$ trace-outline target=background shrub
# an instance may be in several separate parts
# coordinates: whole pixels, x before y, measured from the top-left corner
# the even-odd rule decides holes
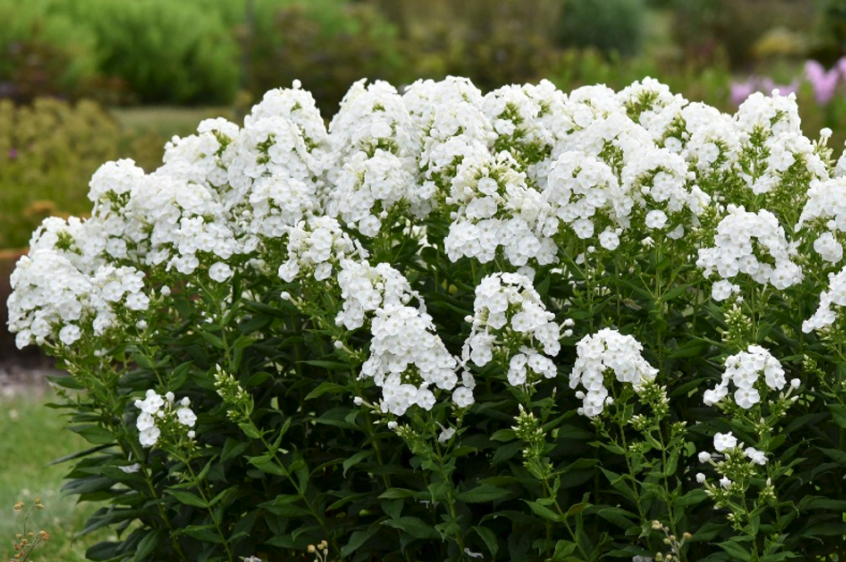
[[[0,101],[0,225],[0,248],[21,248],[27,245],[33,227],[38,225],[44,217],[59,213],[85,213],[91,208],[86,196],[90,177],[103,161],[118,157],[119,128],[115,120],[96,103],[83,101],[73,104],[56,99],[39,98],[30,106],[15,107],[9,100]]]
[[[644,16],[646,5],[643,0],[567,0],[563,6],[554,33],[557,43],[563,46],[576,47],[594,47],[606,53],[615,52],[624,56],[634,56],[640,49],[644,34]]]
[[[79,91],[86,83],[94,80],[97,69],[95,50],[95,38],[88,28],[63,15],[50,14],[45,3],[37,1],[20,3],[13,0],[1,0],[0,5],[0,19],[3,23],[0,27],[0,97],[13,99],[18,102],[28,102],[38,96],[63,94],[72,95]]]
[[[264,7],[271,12],[263,17],[257,17],[258,26],[250,49],[250,89],[257,99],[269,89],[290,86],[294,79],[301,80],[304,87],[312,91],[322,113],[327,116],[335,112],[348,84],[360,79],[400,81],[401,71],[406,71],[405,47],[400,43],[395,26],[391,25],[373,6],[354,4],[332,0],[322,0],[312,3],[295,3],[276,9],[271,5]]]
[[[139,101],[147,103],[231,103],[238,86],[238,54],[237,45],[217,13],[213,11],[204,11],[199,5],[165,0],[141,0],[129,3],[112,0],[71,0],[55,4],[52,9],[60,11],[89,28],[96,38],[98,64],[101,74],[120,78],[138,95]]]

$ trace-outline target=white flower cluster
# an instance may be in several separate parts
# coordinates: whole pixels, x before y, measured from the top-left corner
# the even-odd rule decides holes
[[[561,154],[552,166],[543,195],[543,204],[538,223],[543,236],[551,238],[559,232],[561,222],[565,224],[582,240],[594,236],[597,225],[607,225],[599,238],[601,246],[613,252],[619,244],[619,235],[628,224],[634,201],[621,187],[612,169],[602,160],[578,151],[568,151]]]
[[[343,260],[356,254],[364,258],[367,254],[358,244],[354,242],[335,219],[325,216],[321,217],[315,216],[290,228],[287,248],[289,259],[279,267],[278,276],[287,282],[291,282],[301,274],[310,275],[317,281],[324,281],[332,275],[334,268]]]
[[[808,198],[796,227],[797,231],[807,226],[814,226],[823,231],[814,242],[814,250],[827,262],[833,264],[839,263],[843,256],[843,247],[837,236],[846,233],[846,177],[838,177],[827,181],[813,182],[807,194]]]
[[[719,222],[713,248],[700,249],[696,265],[704,270],[705,275],[710,276],[714,269],[722,279],[730,279],[740,274],[746,274],[756,282],[764,285],[771,284],[778,289],[782,290],[801,282],[803,275],[802,268],[790,259],[796,255],[796,249],[787,242],[784,231],[775,215],[766,210],[762,210],[757,213],[748,212],[742,207],[729,205],[728,214]],[[727,291],[724,284],[715,289],[712,296],[717,300],[727,298]],[[776,262],[771,266],[770,261]]]
[[[601,414],[606,404],[610,404],[613,400],[606,386],[606,378],[611,375],[619,382],[631,384],[637,393],[645,382],[653,381],[658,372],[641,356],[642,346],[634,337],[621,334],[615,330],[606,328],[592,335],[586,336],[576,344],[577,358],[570,376],[569,384],[571,389],[575,389],[581,385],[585,389],[577,391],[577,397],[583,400],[583,406],[578,409],[578,413],[592,418]]]
[[[759,161],[754,170],[745,171],[740,175],[748,187],[756,194],[770,193],[776,189],[787,189],[794,187],[783,183],[783,173],[795,165],[800,165],[805,173],[812,179],[822,179],[828,177],[826,166],[815,152],[812,143],[801,134],[798,108],[795,95],[783,96],[777,95],[767,96],[759,92],[752,95],[741,105],[734,119],[742,147],[742,155]]]
[[[817,310],[812,317],[804,321],[802,327],[803,332],[808,333],[815,331],[822,330],[834,324],[841,312],[842,307],[846,306],[846,267],[836,274],[832,273],[829,274],[829,285],[828,290],[824,291],[820,296],[820,304]]]
[[[362,366],[361,377],[371,377],[383,392],[381,407],[383,412],[401,416],[411,406],[415,404],[426,410],[430,410],[437,400],[430,386],[445,390],[454,390],[458,381],[455,372],[457,365],[456,359],[449,353],[436,333],[430,316],[414,308],[395,304],[390,304],[377,310],[372,321],[371,355]]]
[[[520,165],[509,152],[501,152],[494,157],[484,150],[476,158],[466,157],[459,165],[448,202],[458,205],[456,217],[444,242],[449,257],[453,262],[464,256],[486,263],[495,259],[497,249],[501,246],[511,265],[524,266],[532,258],[542,265],[554,263],[557,249],[551,239],[538,237],[534,231],[541,205],[541,193],[527,185],[525,172],[519,172]]]
[[[760,391],[763,385],[772,390],[782,390],[786,383],[785,374],[780,362],[771,355],[769,351],[758,345],[750,345],[747,350],[731,356],[726,359],[726,369],[722,376],[722,380],[714,389],[706,390],[704,394],[703,401],[706,405],[711,406],[718,403],[728,395],[730,382],[735,386],[734,400],[737,405],[744,409],[748,409],[761,401]],[[794,385],[798,385],[798,379]]]
[[[336,323],[352,330],[364,326],[366,314],[375,312],[379,308],[390,305],[406,305],[414,298],[420,299],[419,295],[412,289],[407,279],[398,271],[386,263],[382,263],[372,266],[365,260],[359,261],[346,259],[341,262],[337,279],[343,301],[343,308],[336,318]]]
[[[327,168],[328,181],[334,187],[327,194],[324,211],[330,216],[339,216],[345,224],[371,238],[377,234],[389,212],[398,205],[404,204],[421,217],[429,210],[428,201],[432,194],[431,190],[418,188],[417,169],[420,141],[407,108],[395,88],[384,82],[377,82],[365,87],[363,80],[354,84],[342,102],[338,113],[333,119],[330,127],[332,151]]]
[[[737,438],[730,432],[724,434],[719,432],[715,434],[713,441],[715,451],[721,454],[725,454],[735,449],[743,449],[743,444],[738,442]],[[746,457],[752,462],[759,465],[766,465],[766,452],[748,446],[743,452]],[[713,461],[716,456],[704,451],[699,453],[698,458],[701,463],[708,463]],[[727,488],[732,482],[725,477],[720,481],[723,488]],[[697,480],[701,483],[705,481],[705,476],[700,473],[697,476]]]
[[[142,447],[152,447],[157,443],[164,427],[174,426],[174,422],[188,428],[194,427],[197,419],[195,414],[190,408],[190,400],[186,397],[181,400],[178,405],[174,404],[175,397],[172,392],[167,392],[163,398],[153,390],[148,390],[144,400],[136,400],[134,404],[141,412],[136,419],[136,426],[139,431],[139,439]],[[189,439],[195,438],[195,432],[190,429],[186,434]]]
[[[508,382],[515,387],[533,382],[540,377],[553,378],[557,375],[557,369],[550,357],[556,357],[560,351],[559,328],[554,321],[554,315],[547,310],[529,278],[518,273],[499,273],[486,276],[477,287],[474,305],[474,316],[467,321],[472,321],[471,332],[463,347],[462,362],[471,361],[482,368],[498,356],[505,355],[508,362]]]
[[[82,337],[83,330],[90,329],[93,335],[101,336],[109,329],[117,326],[117,315],[121,310],[142,311],[147,309],[150,298],[144,293],[143,274],[132,267],[117,267],[101,264],[90,276],[80,270],[62,253],[48,248],[39,248],[19,261],[10,279],[13,292],[8,301],[9,317],[9,329],[16,334],[16,344],[20,349],[30,344],[59,343],[70,346]]]

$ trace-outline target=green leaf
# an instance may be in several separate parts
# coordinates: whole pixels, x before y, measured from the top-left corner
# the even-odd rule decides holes
[[[496,431],[490,438],[493,441],[498,441],[507,442],[516,439],[516,434],[515,430],[508,428],[502,429]]]
[[[113,559],[117,557],[119,553],[119,548],[124,544],[121,542],[100,542],[88,548],[85,554],[86,559],[96,562],[99,562]]]
[[[473,526],[472,529],[485,543],[493,559],[495,559],[498,549],[498,540],[496,534],[491,530],[487,528],[478,526]]]
[[[834,449],[820,448],[819,450],[836,462],[842,466],[846,468],[846,452],[838,449]]]
[[[243,422],[238,424],[239,426],[246,436],[252,439],[260,439],[261,437],[260,433],[255,428],[252,423],[247,422]]]
[[[345,386],[326,381],[322,383],[315,389],[308,394],[305,398],[306,401],[317,398],[327,393],[336,394],[349,392],[349,389]]]
[[[398,499],[405,498],[414,497],[418,496],[421,492],[398,488],[390,488],[380,495],[377,499]]]
[[[682,507],[687,507],[696,505],[707,499],[707,495],[704,489],[697,488],[690,491],[674,501],[674,505]]]
[[[92,444],[101,445],[111,444],[115,442],[116,438],[115,434],[103,428],[96,425],[82,425],[80,426],[73,426],[69,427],[70,430],[78,434]]]
[[[164,530],[160,529],[154,532],[149,532],[139,543],[133,559],[136,562],[140,562],[151,554],[161,542],[165,535]]]
[[[403,530],[414,538],[423,539],[441,539],[441,535],[431,526],[416,517],[407,516],[383,521],[381,525],[384,525]]]
[[[170,489],[165,491],[183,504],[195,507],[206,508],[207,506],[206,502],[200,497],[189,492]]]
[[[602,507],[597,509],[597,514],[604,519],[618,526],[622,529],[626,530],[639,525],[632,520],[637,519],[637,515],[621,508],[613,507]]]
[[[555,522],[561,522],[561,517],[553,511],[547,507],[535,501],[523,500],[528,504],[530,508],[534,513],[540,517]]]
[[[502,488],[484,484],[470,490],[458,494],[457,500],[468,503],[486,503],[498,500],[508,496],[511,492]]]
[[[343,462],[343,476],[346,477],[348,469],[365,460],[373,456],[373,451],[369,450],[364,450],[357,453]]]
[[[725,542],[716,544],[735,559],[745,562],[751,562],[752,556],[748,546],[741,545],[736,542]]]
[[[318,367],[330,371],[345,371],[349,370],[349,364],[334,361],[322,360],[304,360],[297,363]]]
[[[369,529],[362,531],[363,530],[354,531],[350,536],[350,538],[346,545],[342,547],[340,552],[341,558],[346,558],[352,554],[363,545],[379,530],[379,526],[373,525]]]
[[[846,429],[846,405],[834,404],[828,404],[826,405],[832,416],[832,418],[839,427]]]
[[[249,446],[249,442],[234,439],[230,437],[225,441],[221,456],[221,461],[227,461],[241,455]]]
[[[44,465],[45,467],[54,465],[69,461],[78,458],[87,456],[93,453],[104,449],[109,447],[111,443],[107,444],[103,444],[61,457],[50,462]]]
[[[204,525],[192,525],[185,527],[182,531],[192,537],[200,540],[204,542],[208,542],[216,544],[223,544],[223,539],[215,532],[215,528],[213,524],[208,524]]]
[[[220,349],[226,349],[223,340],[219,337],[215,335],[204,329],[200,329],[199,332],[203,339],[214,347]]]

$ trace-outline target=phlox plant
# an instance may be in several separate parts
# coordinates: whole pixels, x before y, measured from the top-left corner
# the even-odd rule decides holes
[[[650,78],[617,92],[599,85],[564,93],[549,83],[507,86],[484,94],[465,78],[415,82],[401,92],[384,82],[354,84],[327,128],[309,92],[295,87],[269,91],[240,125],[220,119],[202,121],[194,135],[168,143],[162,166],[148,175],[127,159],[103,165],[90,181],[91,218],[46,219],[13,273],[9,323],[20,347],[36,344],[58,359],[69,375],[54,379],[73,429],[93,446],[71,456],[66,492],[102,504],[82,533],[109,526],[118,537],[88,549],[91,560],[177,561],[302,560],[311,554],[323,561],[556,561],[641,560],[728,561],[836,560],[846,549],[846,268],[846,159],[833,157],[827,129],[814,141],[801,132],[795,97],[752,94],[733,115],[687,100]]]

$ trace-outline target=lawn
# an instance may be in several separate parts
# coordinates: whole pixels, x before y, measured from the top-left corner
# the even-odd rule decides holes
[[[46,509],[33,513],[28,530],[37,532],[42,529],[50,533],[51,540],[33,552],[32,560],[59,560],[63,562],[83,561],[85,551],[91,544],[108,538],[110,531],[102,530],[80,540],[74,540],[75,534],[81,530],[87,517],[97,507],[88,505],[76,506],[75,499],[61,495],[62,478],[68,467],[64,465],[45,466],[52,460],[83,449],[87,445],[82,439],[65,428],[65,422],[60,412],[45,406],[51,397],[32,396],[0,397],[0,560],[6,562],[14,553],[13,544],[16,533],[22,532],[22,518],[13,506],[20,500],[31,506],[36,498],[41,498]]]

